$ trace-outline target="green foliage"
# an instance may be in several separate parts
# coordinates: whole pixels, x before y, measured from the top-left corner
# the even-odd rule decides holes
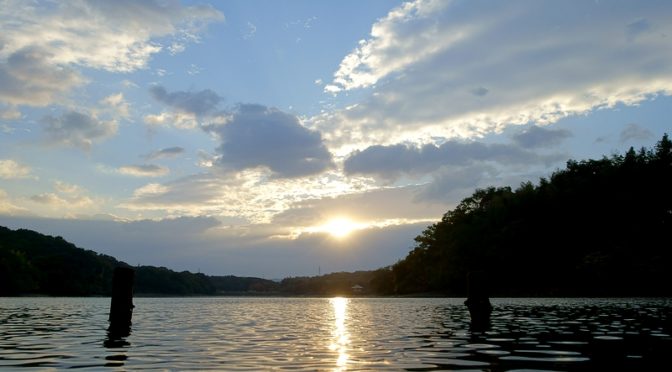
[[[641,149],[638,153],[632,148],[624,154],[598,160],[568,161],[566,169],[555,172],[548,180],[542,178],[537,186],[527,182],[514,191],[510,187],[479,189],[442,217],[441,221],[429,227],[415,239],[416,245],[406,258],[395,264],[392,270],[395,293],[438,292],[454,295],[465,295],[467,272],[484,269],[490,274],[493,295],[667,295],[672,293],[669,287],[672,257],[667,245],[672,225],[672,144],[666,134],[653,150]]]

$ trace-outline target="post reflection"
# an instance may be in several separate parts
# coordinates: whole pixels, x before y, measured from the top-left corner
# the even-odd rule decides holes
[[[346,298],[337,297],[329,300],[332,305],[334,313],[334,326],[332,332],[332,341],[329,347],[329,349],[338,353],[338,357],[336,361],[336,366],[335,371],[343,371],[347,369],[348,359],[348,346],[350,342],[350,336],[346,326],[348,299]]]

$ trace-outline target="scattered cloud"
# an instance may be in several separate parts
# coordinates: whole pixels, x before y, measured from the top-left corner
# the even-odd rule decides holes
[[[129,103],[125,99],[123,93],[119,93],[110,95],[102,99],[100,103],[108,107],[112,112],[114,116],[119,117],[125,118],[129,117]]]
[[[513,145],[497,144],[487,144],[476,142],[448,141],[440,145],[427,144],[420,147],[402,144],[385,146],[381,145],[370,146],[364,150],[357,150],[350,154],[344,161],[344,172],[349,175],[357,174],[374,175],[386,180],[393,180],[402,175],[422,175],[431,173],[446,165],[465,166],[478,162],[485,162],[496,163],[500,165],[531,164],[555,161],[555,157],[545,157]]]
[[[204,128],[220,137],[221,144],[216,150],[220,157],[217,164],[225,169],[241,170],[259,167],[269,168],[275,178],[288,178],[306,176],[317,174],[332,167],[333,163],[331,154],[322,141],[320,133],[304,127],[296,116],[286,113],[274,108],[251,104],[238,105],[236,110],[229,115],[221,125],[210,125]]]
[[[252,23],[248,21],[245,29],[243,32],[242,39],[247,40],[251,39],[255,36],[257,29],[257,27]]]
[[[640,18],[626,25],[626,32],[631,41],[640,35],[650,32],[652,30],[652,26],[648,19]]]
[[[571,132],[565,129],[552,129],[536,126],[531,126],[513,135],[513,139],[515,143],[524,148],[533,148],[556,145],[568,138],[572,136]]]
[[[166,175],[170,173],[170,170],[168,168],[156,165],[150,164],[143,164],[141,165],[129,165],[120,167],[117,171],[121,174],[136,177],[161,177]]]
[[[20,119],[22,116],[20,111],[14,106],[10,106],[6,108],[3,108],[0,104],[0,119],[7,120],[13,120]]]
[[[404,142],[427,143],[432,136],[474,138],[493,132],[499,133],[509,125],[553,123],[561,118],[619,104],[632,105],[660,94],[672,95],[672,52],[667,35],[672,35],[672,8],[661,3],[599,2],[580,2],[530,3],[525,1],[503,2],[417,0],[402,4],[373,25],[370,37],[360,43],[354,51],[344,57],[332,80],[325,87],[325,91],[335,93],[356,90],[362,98],[356,105],[312,118],[313,128],[320,130],[332,150],[341,154],[340,146],[362,149],[372,144],[371,138],[385,145]],[[631,14],[641,17],[633,22]]]
[[[619,139],[620,143],[625,143],[631,141],[637,141],[650,140],[655,136],[649,130],[634,123],[630,123],[620,132]]]
[[[74,111],[68,111],[59,117],[47,116],[44,120],[44,131],[48,143],[89,150],[94,143],[102,141],[115,135],[117,131],[118,126],[115,121],[102,121],[94,116]]]
[[[23,216],[31,214],[29,210],[25,208],[15,205],[13,201],[10,198],[8,194],[4,189],[0,189],[0,216]]]
[[[161,149],[154,151],[149,154],[145,156],[145,159],[150,160],[155,160],[165,158],[170,158],[178,156],[185,152],[184,148],[177,146],[173,146],[175,147],[170,147]]]
[[[150,88],[150,92],[153,98],[162,103],[179,111],[196,115],[202,116],[212,112],[223,99],[213,91],[209,89],[196,92],[188,92],[184,91],[168,92],[163,86],[155,85]]]
[[[42,48],[33,46],[28,46],[17,50],[7,55],[3,62],[2,55],[6,48],[0,49],[0,102],[12,106],[24,105],[33,106],[44,106],[63,100],[63,95],[74,87],[82,84],[86,81],[78,72],[65,65],[54,64],[50,61],[56,56]]]
[[[25,48],[38,47],[50,56],[46,59],[51,65],[60,66],[73,64],[115,72],[129,72],[145,68],[150,57],[161,50],[163,46],[156,38],[169,37],[169,43],[199,42],[198,36],[209,23],[223,20],[223,14],[209,5],[182,6],[179,2],[145,1],[141,2],[129,1],[96,1],[92,2],[74,1],[39,4],[30,7],[19,1],[6,0],[0,11],[0,21],[7,23],[11,22],[12,27],[3,28],[3,47],[0,51],[0,56],[14,53]]]
[[[36,178],[32,175],[31,167],[27,166],[10,159],[0,159],[0,179],[19,179]]]
[[[148,114],[143,117],[143,121],[151,127],[172,126],[181,129],[195,129],[198,125],[198,120],[195,114],[178,112],[163,112],[159,114]]]

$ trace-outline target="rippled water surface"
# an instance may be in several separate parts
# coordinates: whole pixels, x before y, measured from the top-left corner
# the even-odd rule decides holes
[[[112,337],[106,332],[109,298],[0,298],[0,367],[37,367],[41,369],[90,368],[110,367],[124,369],[309,370],[487,370],[491,371],[525,369],[547,370],[650,369],[669,365],[672,348],[672,301],[637,299],[495,299],[491,327],[483,332],[472,332],[463,299],[265,298],[136,298],[132,330],[126,337]]]

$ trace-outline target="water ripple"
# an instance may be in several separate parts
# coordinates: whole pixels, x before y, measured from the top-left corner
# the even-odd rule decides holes
[[[431,370],[460,369],[497,371],[530,369],[543,370],[649,369],[667,360],[667,351],[672,350],[670,300],[620,299],[616,300],[560,299],[495,299],[491,326],[483,332],[471,332],[468,314],[460,299],[264,298],[137,298],[131,333],[125,337],[111,337],[106,330],[109,298],[0,298],[0,367],[37,367],[47,369],[115,367],[125,369],[276,370]]]

